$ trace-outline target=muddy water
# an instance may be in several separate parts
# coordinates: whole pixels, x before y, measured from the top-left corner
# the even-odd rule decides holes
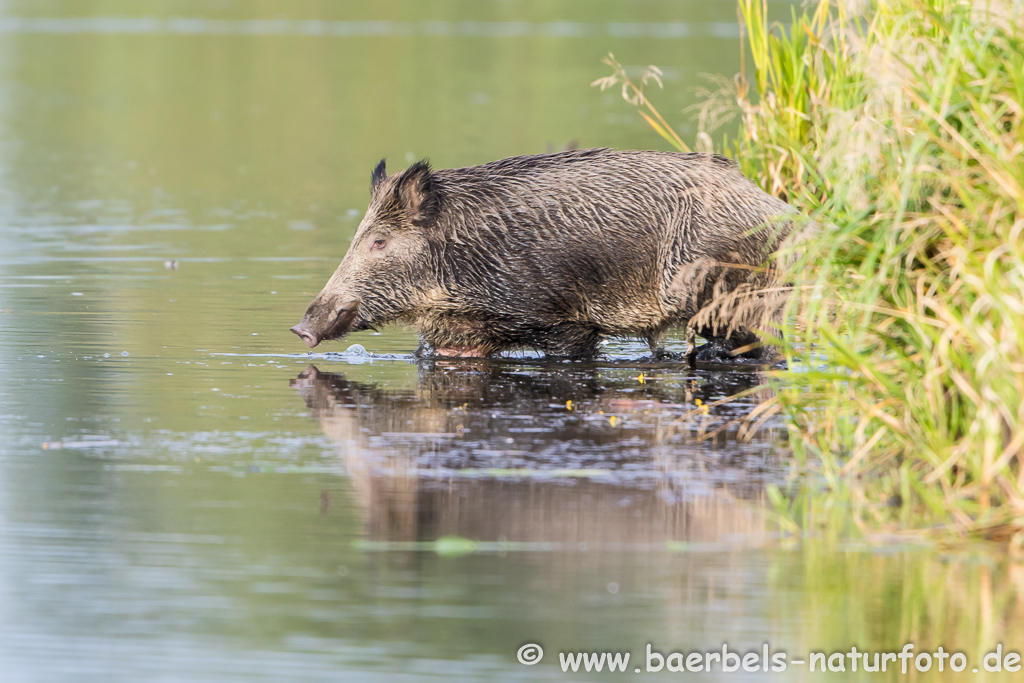
[[[667,115],[692,103],[699,72],[733,73],[738,67],[738,32],[732,3],[666,2],[451,3],[171,2],[28,0],[0,7],[0,681],[470,680],[559,678],[558,651],[624,651],[641,667],[647,642],[660,652],[771,647],[796,659],[808,651],[897,650],[907,641],[966,651],[973,665],[995,641],[1020,650],[1024,571],[994,556],[901,544],[875,548],[857,539],[852,525],[836,537],[812,528],[803,541],[779,535],[764,485],[785,482],[791,465],[781,423],[771,419],[751,440],[738,439],[739,419],[770,394],[762,388],[727,406],[714,402],[763,383],[758,370],[642,365],[642,347],[613,341],[599,363],[561,363],[526,357],[495,361],[413,362],[410,332],[360,333],[331,351],[360,343],[369,353],[308,354],[288,330],[342,255],[365,206],[370,168],[384,155],[394,168],[425,155],[441,166],[461,165],[568,144],[649,147],[658,141],[616,98],[586,85],[606,72],[598,61],[609,48],[628,64],[662,63],[668,88],[658,99]],[[536,667],[517,663],[516,652],[534,642],[548,653]],[[814,678],[796,663],[776,678]]]

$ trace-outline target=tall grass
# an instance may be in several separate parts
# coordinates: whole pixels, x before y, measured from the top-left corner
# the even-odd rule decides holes
[[[934,529],[1009,539],[1016,549],[1024,547],[1024,114],[1024,5],[1010,0],[878,0],[856,12],[853,0],[822,0],[791,20],[790,28],[767,24],[764,0],[738,0],[754,68],[706,97],[700,120],[720,119],[725,103],[740,116],[740,133],[723,145],[750,178],[814,218],[822,229],[804,242],[789,275],[796,285],[789,303],[785,348],[790,368],[778,394],[790,419],[791,440],[801,469],[818,469],[830,487],[851,492],[857,520],[869,528]]]

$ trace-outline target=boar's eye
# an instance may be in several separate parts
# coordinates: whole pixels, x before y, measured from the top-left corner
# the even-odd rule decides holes
[[[376,239],[371,246],[371,250],[379,250],[384,248],[386,244],[386,239]]]

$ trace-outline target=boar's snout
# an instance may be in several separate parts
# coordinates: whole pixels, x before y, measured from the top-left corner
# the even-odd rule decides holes
[[[317,335],[307,328],[307,320],[305,320],[289,329],[294,333],[300,337],[306,344],[311,349],[319,345],[320,339]]]
[[[343,337],[351,331],[365,328],[357,323],[360,302],[357,298],[332,311],[330,306],[324,306],[319,299],[312,304],[301,322],[290,329],[304,341],[309,348],[313,348],[323,341],[337,339]]]

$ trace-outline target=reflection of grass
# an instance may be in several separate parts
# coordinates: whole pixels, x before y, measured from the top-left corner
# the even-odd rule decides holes
[[[731,110],[741,115],[740,131],[727,150],[760,185],[815,217],[823,228],[805,241],[790,276],[797,282],[786,336],[790,366],[804,369],[782,393],[799,463],[819,468],[831,490],[843,490],[857,520],[870,527],[934,528],[1006,538],[1024,546],[1024,166],[1020,163],[1024,134],[1024,26],[1010,2],[971,3],[942,0],[890,0],[858,17],[850,1],[820,2],[793,20],[790,31],[767,23],[763,0],[739,0],[753,63],[754,96],[744,75],[708,96],[700,121],[708,126]]]
[[[935,551],[918,547],[891,547],[884,552],[869,548],[846,547],[820,540],[801,544],[789,553],[769,553],[766,572],[771,613],[778,622],[796,621],[801,613],[816,615],[801,626],[796,647],[805,651],[848,652],[852,643],[862,650],[892,651],[913,642],[916,652],[935,651],[940,644],[948,651],[964,651],[972,667],[1001,642],[1006,653],[1008,643],[1017,643],[1024,633],[1020,619],[1022,576],[1020,565],[993,561],[987,553],[959,553],[936,562]],[[938,673],[934,666],[928,674],[918,674],[916,680],[949,680],[950,673]],[[1012,680],[1020,674],[987,674],[986,680]],[[785,596],[799,590],[798,607]]]

